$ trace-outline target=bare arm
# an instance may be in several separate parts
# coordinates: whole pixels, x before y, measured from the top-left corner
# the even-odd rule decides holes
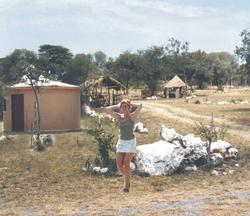
[[[134,106],[132,107],[136,107],[136,109],[133,113],[132,111],[131,117],[132,115],[133,119],[136,119],[138,116],[142,108],[142,104],[140,103],[134,103],[130,105]]]
[[[118,120],[121,118],[121,115],[113,110],[119,108],[120,108],[120,104],[116,104],[118,105],[112,105],[105,108],[105,112],[109,114],[113,117]]]

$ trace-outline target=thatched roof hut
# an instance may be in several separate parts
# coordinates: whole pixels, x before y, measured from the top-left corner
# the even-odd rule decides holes
[[[187,87],[186,83],[182,81],[179,77],[180,76],[175,75],[171,80],[164,85],[164,94],[166,98],[175,97],[173,98],[178,98],[183,96],[185,91],[187,91]]]
[[[175,75],[169,82],[164,85],[164,88],[175,88],[186,87],[186,84],[178,77],[180,76]]]
[[[88,80],[85,82],[85,86],[88,87],[92,87],[96,88],[107,87],[111,89],[114,89],[118,91],[121,90],[127,90],[126,86],[117,80],[108,75],[106,76],[102,76],[98,79],[94,79]]]
[[[120,98],[119,98],[122,94],[126,94],[127,90],[126,86],[117,80],[108,75],[104,76],[102,76],[98,79],[93,79],[85,81],[84,85],[88,95],[93,105],[98,106],[108,105],[117,103]],[[123,91],[120,94],[119,91]],[[109,92],[112,91],[112,94]]]

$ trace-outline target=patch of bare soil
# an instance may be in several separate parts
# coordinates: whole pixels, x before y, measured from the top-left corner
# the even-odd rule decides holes
[[[207,116],[194,113],[187,110],[183,108],[177,107],[171,106],[173,105],[162,104],[154,102],[149,102],[147,101],[142,103],[145,109],[151,110],[164,118],[171,118],[176,119],[182,122],[194,125],[194,119],[199,120],[204,120],[209,121],[211,120],[211,116]],[[250,126],[237,123],[233,121],[225,119],[215,117],[214,119],[215,123],[224,124],[228,127],[228,132],[232,134],[246,138],[250,138],[250,132],[249,134]]]

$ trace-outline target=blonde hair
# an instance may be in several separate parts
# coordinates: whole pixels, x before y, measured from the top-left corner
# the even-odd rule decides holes
[[[131,105],[131,101],[128,99],[123,99],[120,103],[120,108],[122,104],[125,103],[129,105],[130,107]]]

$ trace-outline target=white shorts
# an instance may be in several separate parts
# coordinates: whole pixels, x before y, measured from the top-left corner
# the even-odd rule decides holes
[[[117,152],[123,153],[121,152],[132,153],[136,153],[136,138],[129,140],[123,140],[119,138],[117,143],[116,148]]]

